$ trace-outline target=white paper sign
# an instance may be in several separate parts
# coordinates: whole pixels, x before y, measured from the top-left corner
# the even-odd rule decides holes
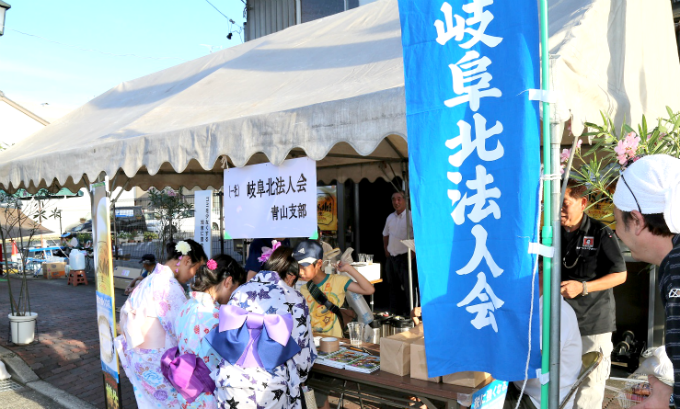
[[[198,243],[201,244],[206,254],[209,258],[211,257],[212,237],[212,224],[211,215],[213,190],[203,190],[201,191],[196,191],[194,197],[194,206],[195,228],[194,240]]]
[[[279,167],[268,163],[248,166],[241,168],[232,168],[224,170],[224,211],[225,239],[273,237],[311,237],[317,230],[317,215],[316,162],[308,158],[298,158],[284,161]]]

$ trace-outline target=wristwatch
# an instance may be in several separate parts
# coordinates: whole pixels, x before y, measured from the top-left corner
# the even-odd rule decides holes
[[[587,283],[586,281],[582,281],[583,289],[582,294],[580,295],[585,296],[589,294],[587,287]]]

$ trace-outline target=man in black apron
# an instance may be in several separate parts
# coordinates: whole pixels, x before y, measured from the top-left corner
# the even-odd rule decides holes
[[[577,393],[574,408],[584,409],[601,408],[603,403],[605,383],[609,376],[613,346],[611,338],[616,328],[616,312],[613,288],[625,282],[627,276],[626,265],[617,240],[612,231],[602,223],[589,217],[584,213],[589,201],[585,194],[586,188],[570,181],[567,188],[561,212],[562,261],[561,294],[574,310],[578,320],[584,353],[591,351],[602,351],[604,355],[602,363],[586,379]]]

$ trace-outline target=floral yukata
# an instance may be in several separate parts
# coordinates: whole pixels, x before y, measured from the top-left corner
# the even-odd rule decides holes
[[[292,331],[290,337],[299,346],[300,351],[282,364],[268,371],[260,367],[245,367],[230,364],[227,360],[222,361],[214,375],[215,382],[217,386],[216,395],[218,407],[226,409],[301,409],[302,394],[300,384],[305,381],[317,355],[312,338],[308,306],[301,294],[281,280],[277,272],[261,271],[252,280],[238,288],[233,294],[227,306],[235,306],[250,313],[265,314],[292,315]]]
[[[202,292],[190,292],[190,298],[184,306],[177,319],[175,328],[178,333],[178,346],[180,354],[194,354],[203,359],[208,368],[212,372],[216,370],[223,358],[203,339],[208,332],[218,326],[218,317],[219,305],[209,294]],[[192,403],[186,403],[184,399],[180,394],[179,399],[182,404],[182,408],[217,408],[217,404],[213,394],[203,393]]]
[[[120,311],[120,323],[121,335],[114,340],[124,370],[133,386],[138,408],[179,408],[181,397],[163,375],[160,368],[161,357],[167,349],[177,346],[177,337],[175,329],[175,322],[186,301],[184,290],[169,267],[157,263],[155,271],[137,285]],[[137,347],[145,341],[142,330],[147,317],[156,317],[165,331],[165,348],[153,349],[144,349]]]

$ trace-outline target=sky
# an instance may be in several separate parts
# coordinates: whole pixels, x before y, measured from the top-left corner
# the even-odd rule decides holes
[[[201,44],[213,46],[215,50],[241,44],[238,33],[230,40],[226,38],[231,26],[235,30],[242,26],[244,5],[241,0],[125,0],[111,1],[71,0],[58,2],[53,0],[8,0],[11,6],[6,15],[5,32],[0,39],[0,89],[6,96],[51,121],[82,105],[120,83],[140,77],[209,54],[210,48]],[[234,26],[209,3],[236,22]]]

